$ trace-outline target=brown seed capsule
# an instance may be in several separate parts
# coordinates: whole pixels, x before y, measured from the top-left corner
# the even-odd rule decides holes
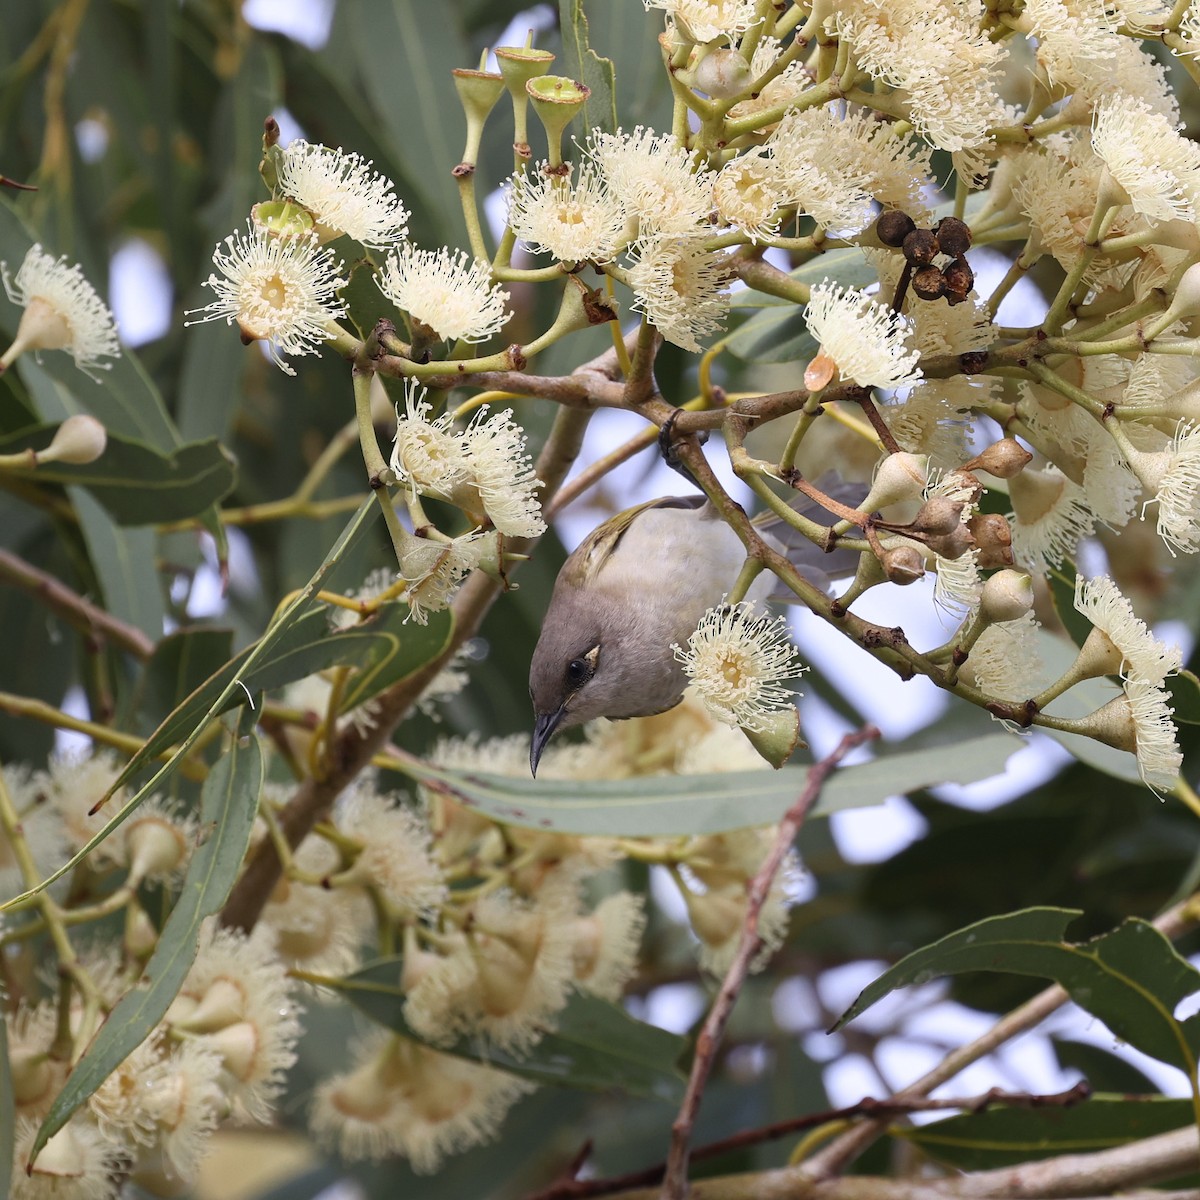
[[[953,217],[945,217],[937,225],[934,230],[941,248],[944,253],[956,258],[963,256],[972,244],[972,234],[969,226],[960,219]]]
[[[943,497],[933,497],[922,505],[908,527],[913,531],[932,536],[951,534],[962,524],[962,515],[965,503],[961,501],[953,501]]]
[[[876,222],[876,232],[882,244],[895,248],[901,247],[906,237],[915,230],[915,223],[911,217],[898,210],[889,210],[882,213]]]
[[[927,264],[916,269],[913,273],[911,281],[911,286],[914,293],[921,299],[929,301],[936,300],[942,296],[945,283],[942,270],[931,264]]]
[[[913,546],[899,546],[884,551],[880,561],[888,580],[904,587],[916,581],[925,575],[925,557]]]
[[[931,262],[939,252],[939,243],[930,230],[915,229],[904,238],[902,245],[902,251],[907,261],[915,266]]]
[[[1013,438],[1006,437],[990,445],[966,466],[976,468],[999,478],[1008,479],[1020,473],[1031,460],[1033,456]]]
[[[976,542],[968,524],[961,524],[949,533],[927,539],[926,544],[937,554],[944,559],[955,560],[976,547]]]
[[[1014,560],[1011,548],[1012,536],[1007,520],[1000,514],[977,514],[968,523],[968,527],[975,540],[979,551],[978,566],[983,569],[1013,565]]]
[[[946,291],[948,295],[965,298],[974,286],[974,272],[964,258],[957,258],[943,269]]]

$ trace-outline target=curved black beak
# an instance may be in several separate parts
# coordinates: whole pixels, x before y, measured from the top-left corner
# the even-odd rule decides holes
[[[564,715],[566,706],[564,702],[556,711],[548,713],[537,713],[536,716],[530,751],[530,759],[531,771],[535,778],[539,762],[545,747],[558,727]]]

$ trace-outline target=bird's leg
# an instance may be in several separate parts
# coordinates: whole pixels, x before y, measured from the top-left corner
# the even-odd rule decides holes
[[[699,490],[703,490],[691,470],[681,461],[676,450],[676,440],[673,435],[675,424],[683,410],[675,409],[660,428],[658,439],[658,447],[665,464],[680,474],[693,486]],[[708,439],[708,431],[702,431],[694,436],[701,445]]]

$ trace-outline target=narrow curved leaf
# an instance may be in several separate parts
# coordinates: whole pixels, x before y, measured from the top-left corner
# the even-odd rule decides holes
[[[473,1060],[526,1078],[536,1083],[599,1091],[613,1091],[676,1102],[682,1091],[683,1078],[678,1067],[686,1046],[685,1039],[632,1018],[620,1007],[594,997],[574,994],[556,1018],[555,1027],[522,1056],[490,1047],[478,1038],[463,1038],[448,1047],[429,1043],[411,1030],[402,1015],[404,993],[398,984],[402,959],[397,957],[377,961],[330,985],[375,1022],[440,1051]]]
[[[1082,1103],[1068,1107],[1024,1108],[995,1107],[975,1114],[965,1114],[897,1132],[940,1163],[963,1170],[998,1168],[1062,1154],[1094,1153],[1186,1126],[1195,1119],[1192,1101],[1154,1096],[1096,1095]]]
[[[621,780],[535,780],[434,767],[413,757],[395,761],[396,769],[503,823],[570,834],[624,837],[700,835],[774,823],[790,808],[806,785],[807,767],[788,766],[776,771],[745,771],[693,776],[658,776]],[[925,751],[889,755],[864,764],[841,768],[830,777],[814,812],[820,814],[881,803],[890,796],[949,782],[968,783],[1002,772],[1007,758],[1022,745],[1014,735],[997,732],[963,742],[934,756]]]
[[[949,974],[981,970],[1052,979],[1063,987],[1078,1005],[1105,1023],[1115,1035],[1146,1054],[1194,1075],[1200,1040],[1200,1019],[1177,1020],[1173,1014],[1179,1003],[1200,990],[1200,972],[1175,951],[1171,943],[1148,922],[1132,918],[1098,938],[1079,944],[1065,941],[1066,928],[1082,911],[1041,906],[982,920],[909,954],[867,987],[832,1028],[838,1029],[897,988]]]
[[[219,910],[234,884],[250,840],[263,778],[262,754],[256,737],[239,730],[227,753],[219,757],[201,792],[201,821],[209,836],[190,861],[180,896],[170,914],[140,982],[116,1004],[82,1058],[76,1064],[38,1132],[32,1153],[36,1154],[113,1071],[155,1028],[176,996],[194,960],[202,921]]]

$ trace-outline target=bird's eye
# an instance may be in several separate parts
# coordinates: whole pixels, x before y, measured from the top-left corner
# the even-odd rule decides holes
[[[577,686],[587,681],[592,673],[591,664],[584,658],[575,658],[567,666],[567,678],[570,683]]]

